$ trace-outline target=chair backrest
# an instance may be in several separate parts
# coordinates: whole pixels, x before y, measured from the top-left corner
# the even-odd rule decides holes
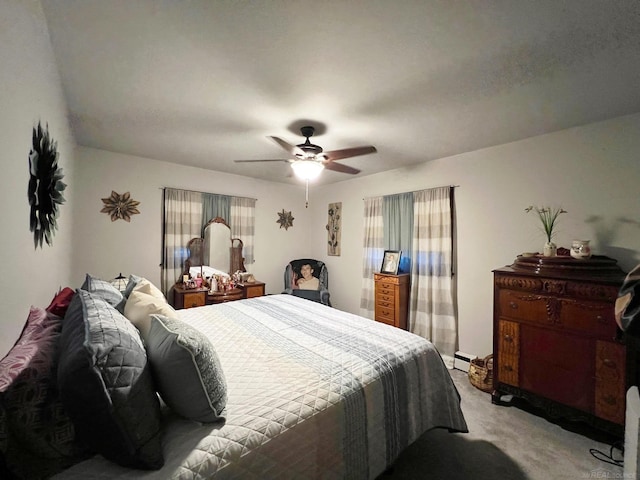
[[[300,270],[303,265],[308,264],[310,265],[313,271],[313,276],[319,279],[319,290],[328,290],[328,272],[324,262],[313,259],[297,259],[290,261],[285,270],[284,277],[284,281],[285,289],[293,288],[295,284],[295,280],[301,276]]]

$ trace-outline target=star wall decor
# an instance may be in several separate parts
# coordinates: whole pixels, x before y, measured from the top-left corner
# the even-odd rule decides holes
[[[33,128],[32,141],[32,148],[29,153],[29,170],[30,176],[28,186],[28,198],[30,206],[30,230],[34,235],[35,248],[42,247],[44,240],[50,247],[53,242],[53,237],[57,228],[57,219],[59,212],[59,205],[65,202],[63,195],[66,185],[62,180],[64,176],[62,168],[58,168],[58,159],[57,142],[49,137],[48,125],[43,129],[39,121],[38,126]]]
[[[294,218],[291,213],[291,211],[287,212],[283,209],[282,212],[277,212],[279,217],[279,219],[275,222],[280,224],[280,228],[285,228],[285,230],[288,230],[288,228],[293,226],[293,222]]]
[[[129,223],[132,215],[141,213],[140,212],[137,207],[141,203],[132,199],[129,191],[121,195],[112,190],[110,197],[101,199],[105,206],[102,208],[101,212],[110,215],[112,222],[122,218],[124,220]]]

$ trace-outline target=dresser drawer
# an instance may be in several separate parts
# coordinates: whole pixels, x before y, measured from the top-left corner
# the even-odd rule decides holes
[[[616,326],[614,309],[613,305],[600,302],[594,302],[566,299],[562,301],[562,313],[560,322],[564,327],[571,328],[603,338],[611,340],[616,336]]]
[[[600,417],[621,425],[624,424],[625,414],[625,404],[624,400],[625,396],[625,347],[618,343],[602,341],[596,341],[595,390],[595,413]]]
[[[397,326],[393,318],[389,318],[384,316],[377,316],[376,319],[376,321],[382,323],[392,326]]]
[[[519,386],[519,360],[520,352],[519,343],[520,339],[519,328],[519,324],[509,321],[501,320],[499,324],[499,345],[498,368],[498,381],[515,386]]]
[[[375,310],[375,317],[377,321],[381,321],[384,323],[389,323],[393,325],[395,322],[395,311],[393,307],[383,307],[379,305],[376,305]]]
[[[378,305],[382,307],[389,308],[393,309],[395,304],[395,296],[393,295],[380,294],[376,294],[376,305]]]
[[[612,342],[596,341],[596,367],[595,365],[596,378],[606,382],[624,382],[625,378],[625,349],[623,345]]]
[[[201,292],[196,293],[185,293],[183,296],[183,304],[185,309],[188,308],[203,306],[205,305],[205,293]]]
[[[394,295],[396,287],[394,284],[385,282],[378,282],[376,285],[376,294],[385,295]]]
[[[507,317],[520,320],[531,321],[538,323],[543,322],[548,322],[547,307],[547,301],[549,297],[517,291],[509,290],[501,290],[499,296],[500,316]]]

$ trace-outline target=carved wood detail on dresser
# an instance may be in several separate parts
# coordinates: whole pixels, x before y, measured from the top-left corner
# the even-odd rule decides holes
[[[513,265],[494,270],[494,384],[492,401],[499,404],[503,395],[508,394],[523,398],[535,406],[540,407],[550,416],[584,421],[595,427],[620,435],[623,429],[625,412],[625,398],[627,383],[625,371],[625,347],[614,317],[614,304],[625,274],[613,259],[601,256],[584,259],[534,256],[517,258]]]

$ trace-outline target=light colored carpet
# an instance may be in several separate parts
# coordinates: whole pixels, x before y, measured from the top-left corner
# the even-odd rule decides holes
[[[461,404],[469,429],[467,434],[452,433],[439,429],[427,432],[404,452],[391,470],[382,475],[378,480],[421,479],[456,479],[493,480],[498,479],[521,480],[545,480],[599,478],[604,479],[624,478],[622,467],[608,464],[593,457],[589,449],[596,449],[609,456],[611,445],[616,439],[592,430],[581,424],[570,425],[566,428],[535,414],[513,406],[498,406],[491,403],[490,395],[477,389],[470,384],[466,373],[452,369],[451,375],[461,395]],[[621,459],[623,455],[619,449],[613,449],[614,458]]]

